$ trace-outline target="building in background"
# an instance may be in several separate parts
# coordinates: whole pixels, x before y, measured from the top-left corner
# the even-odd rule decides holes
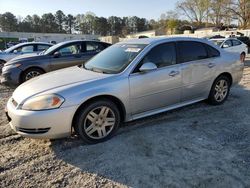
[[[91,35],[71,34],[67,34],[47,33],[34,33],[14,32],[0,32],[0,49],[4,49],[8,47],[7,43],[8,44],[15,44],[21,42],[25,42],[29,41],[29,42],[33,41],[40,42],[50,42],[57,43],[70,40],[85,40],[83,39],[92,40],[98,40],[99,36],[97,35]]]

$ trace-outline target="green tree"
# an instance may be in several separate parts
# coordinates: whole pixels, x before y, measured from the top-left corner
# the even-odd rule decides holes
[[[58,10],[55,14],[55,20],[58,26],[58,32],[61,33],[65,33],[64,27],[65,25],[66,17],[64,13],[60,10]]]
[[[67,33],[72,34],[72,32],[75,26],[75,23],[76,19],[73,15],[69,14],[68,14],[66,18],[66,29]]]
[[[43,14],[41,18],[41,32],[46,33],[54,33],[58,32],[57,27],[58,29],[58,26],[55,19],[54,15],[51,13],[46,13],[48,14]]]
[[[9,12],[7,12],[5,13],[0,15],[0,26],[2,30],[8,32],[12,32],[17,31],[17,25],[18,25],[16,16]]]

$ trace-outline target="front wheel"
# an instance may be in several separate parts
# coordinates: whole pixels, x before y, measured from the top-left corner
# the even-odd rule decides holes
[[[22,83],[29,80],[33,78],[42,75],[40,74],[44,74],[44,71],[38,68],[31,68],[26,70],[25,70],[22,75],[21,78],[21,83]]]
[[[228,96],[230,91],[230,88],[231,84],[229,78],[226,76],[219,76],[215,81],[212,87],[208,98],[208,102],[213,105],[219,105],[224,103]]]
[[[88,105],[81,109],[76,117],[74,128],[77,134],[86,142],[92,144],[94,144],[105,141],[111,138],[117,130],[119,126],[120,122],[120,115],[119,111],[117,107],[112,101],[106,100],[99,100]]]

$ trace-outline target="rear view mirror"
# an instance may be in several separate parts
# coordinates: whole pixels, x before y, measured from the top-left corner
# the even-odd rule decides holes
[[[55,57],[53,58],[58,58],[62,55],[61,54],[60,52],[55,52],[53,56]]]
[[[139,68],[140,72],[147,72],[157,69],[157,67],[154,63],[150,62],[146,62],[148,63],[145,63]]]

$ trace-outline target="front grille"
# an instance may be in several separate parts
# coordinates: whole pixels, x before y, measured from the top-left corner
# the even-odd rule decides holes
[[[18,104],[14,99],[13,97],[12,100],[11,100],[13,105],[14,105],[16,108]]]
[[[16,130],[24,133],[31,134],[43,134],[47,133],[50,129],[51,128],[45,128],[31,129],[24,128],[16,127]]]

